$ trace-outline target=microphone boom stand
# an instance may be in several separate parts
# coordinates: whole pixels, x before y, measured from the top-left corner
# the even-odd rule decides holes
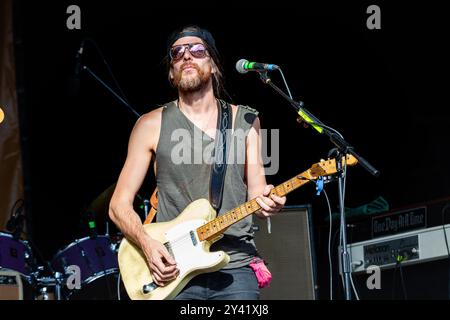
[[[87,66],[82,64],[81,68],[86,71],[98,82],[105,88],[116,98],[126,107],[134,114],[139,118],[141,115],[123,98],[117,93],[109,86],[97,75]],[[145,212],[145,216],[144,220],[146,219],[149,211],[149,200],[147,199],[143,199],[144,206]],[[108,228],[108,223],[107,225],[107,230]]]
[[[134,113],[138,118],[141,116],[136,110],[131,107],[129,103],[128,103],[119,95],[109,86],[99,77],[88,67],[84,65],[82,65],[82,70],[86,70],[91,76],[101,84],[111,93],[128,108],[130,109],[130,111]]]
[[[262,81],[270,86],[282,96],[289,101],[303,120],[309,124],[321,134],[325,133],[329,137],[331,142],[336,146],[337,150],[336,165],[338,176],[339,208],[340,210],[340,226],[342,234],[342,245],[340,254],[342,267],[341,267],[344,277],[344,288],[346,300],[351,300],[351,266],[349,254],[347,248],[347,244],[346,225],[344,207],[344,183],[345,173],[342,167],[342,159],[346,159],[346,154],[351,154],[357,159],[361,166],[374,176],[379,176],[379,171],[369,164],[369,162],[356,153],[351,145],[349,145],[337,131],[325,125],[318,119],[304,108],[303,109],[304,103],[301,101],[295,101],[287,95],[271,81],[267,74],[267,70],[263,72],[258,72]]]

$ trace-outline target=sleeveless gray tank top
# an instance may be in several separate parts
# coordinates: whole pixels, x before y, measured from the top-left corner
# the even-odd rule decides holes
[[[211,162],[214,148],[214,139],[206,134],[185,116],[177,106],[175,100],[163,106],[160,136],[156,151],[156,178],[158,190],[158,205],[156,219],[157,223],[175,219],[191,202],[201,198],[208,199],[209,195]],[[218,216],[246,202],[247,198],[247,188],[245,181],[246,137],[252,125],[258,114],[256,110],[246,106],[239,105],[237,109],[230,146],[227,168],[225,178],[222,204]],[[254,235],[252,228],[252,214],[231,226],[226,230],[222,239],[212,245],[211,251],[224,250],[230,257],[230,262],[224,269],[236,268],[249,264],[257,253],[253,239]]]

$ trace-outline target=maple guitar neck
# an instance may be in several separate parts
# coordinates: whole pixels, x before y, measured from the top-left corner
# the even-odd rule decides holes
[[[201,241],[213,239],[224,232],[227,228],[257,211],[262,207],[256,202],[256,198],[249,201],[231,210],[198,228],[196,233]],[[308,170],[281,184],[271,190],[270,195],[274,194],[280,197],[282,197],[314,179],[315,179],[310,173],[310,168]]]
[[[229,211],[196,229],[197,234],[200,241],[209,240],[213,240],[222,234],[227,228],[257,211],[262,207],[253,199]],[[335,159],[328,159],[315,164],[309,169],[272,189],[270,193],[282,197],[311,181],[317,179],[321,176],[325,176],[337,173],[336,163]],[[355,165],[358,161],[353,155],[348,155],[342,159],[342,164]]]

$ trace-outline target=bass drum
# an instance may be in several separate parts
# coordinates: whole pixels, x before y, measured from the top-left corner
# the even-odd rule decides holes
[[[98,236],[96,237],[88,237],[76,240],[58,252],[53,259],[51,264],[54,270],[64,275],[64,279],[62,289],[62,297],[71,300],[117,300],[118,280],[119,273],[116,247],[107,236]]]

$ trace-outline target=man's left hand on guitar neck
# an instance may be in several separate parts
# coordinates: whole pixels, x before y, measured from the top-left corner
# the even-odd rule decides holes
[[[286,196],[280,197],[274,194],[270,195],[270,191],[275,187],[272,185],[266,185],[264,189],[263,194],[256,198],[257,203],[261,206],[261,209],[254,213],[261,218],[265,218],[270,217],[281,211],[286,201]]]

